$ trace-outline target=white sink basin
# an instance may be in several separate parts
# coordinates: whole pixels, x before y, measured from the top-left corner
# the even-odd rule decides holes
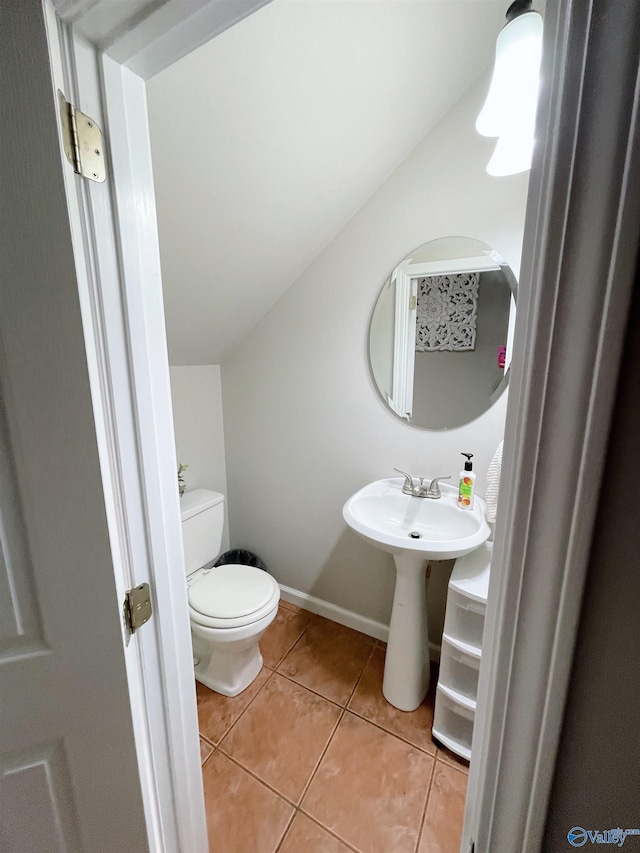
[[[391,704],[404,711],[414,711],[422,702],[428,691],[430,670],[427,616],[427,562],[452,559],[471,552],[489,539],[490,531],[486,518],[484,501],[476,496],[473,510],[460,510],[457,505],[457,488],[441,482],[442,497],[438,500],[410,496],[402,493],[404,478],[391,478],[373,482],[357,492],[344,505],[343,516],[349,526],[376,547],[393,554],[397,572],[396,583],[385,663],[383,693]]]
[[[469,553],[486,541],[491,531],[485,517],[485,504],[481,498],[476,497],[473,510],[460,510],[457,505],[457,488],[441,482],[442,497],[438,500],[408,496],[402,493],[404,478],[391,478],[373,482],[355,493],[344,505],[343,516],[349,526],[376,546],[392,554],[399,554],[404,551],[419,552],[428,559],[443,560],[455,558]],[[420,538],[412,538],[411,534],[417,534]]]

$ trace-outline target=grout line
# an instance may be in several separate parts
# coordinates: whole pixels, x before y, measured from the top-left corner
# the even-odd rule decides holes
[[[303,788],[302,792],[297,802],[291,799],[287,796],[260,777],[256,772],[247,767],[237,758],[229,753],[220,745],[217,748],[236,765],[248,773],[297,810],[311,783],[323,758],[344,715],[346,709],[340,708],[341,712],[317,761],[310,775],[309,779]]]
[[[384,732],[394,737],[434,759],[437,757],[438,749],[436,745],[432,743],[433,752],[430,752],[427,747],[421,746],[413,742],[406,737],[386,728],[381,724],[366,717],[361,713],[352,709],[350,703],[359,685],[365,670],[372,657],[376,647],[372,647],[369,657],[352,690],[348,699],[344,705],[323,695],[282,672],[275,671],[275,674],[306,690],[322,699],[372,725]],[[453,764],[449,764],[446,760],[443,760],[448,766],[452,766],[464,773],[468,771]]]
[[[310,785],[313,780],[335,734],[347,710],[346,706],[342,706],[337,703],[278,672],[273,672],[247,707],[232,725],[218,743],[218,747],[223,754],[275,793],[297,808],[302,801]],[[278,675],[296,686],[327,702],[340,711],[339,715],[326,743],[297,802],[293,801],[270,785],[228,752],[223,745],[223,741],[229,734],[270,679]],[[350,695],[349,699],[351,698],[373,653],[373,647]]]
[[[238,716],[220,738],[215,746],[219,746],[222,742],[236,725],[246,712],[251,706],[274,675],[274,670],[268,670],[269,674],[260,688],[256,692],[252,699],[247,703],[246,707],[242,710]]]
[[[308,623],[301,632],[294,642],[290,645],[282,656],[278,661],[274,667],[274,671],[278,671],[278,668],[289,654],[299,643],[306,632],[308,627],[310,623]]]
[[[314,817],[303,809],[299,808],[296,813],[300,813],[337,840],[354,853],[362,853],[357,848],[322,823],[319,819]]]
[[[469,768],[459,765],[451,760],[444,758],[440,758],[440,749],[436,757],[437,761],[445,766],[458,771],[459,772],[468,777],[469,775]]]
[[[437,756],[440,761],[446,765],[453,767],[468,775],[470,768],[470,764],[468,761],[465,765],[460,762],[464,760],[458,757],[452,757],[456,754],[443,745],[441,747],[437,741]]]
[[[285,828],[284,832],[277,845],[275,849],[274,853],[278,853],[283,845],[284,841],[287,836],[290,829],[297,813],[299,809],[295,808]]]
[[[366,717],[362,714],[354,710],[350,707],[350,703],[359,685],[365,670],[372,658],[375,651],[379,646],[374,646],[353,690],[346,706],[345,709],[355,716],[389,734],[407,744],[436,759],[438,751],[437,746],[433,743],[434,752],[432,753],[425,748],[414,743],[407,738],[388,729],[379,723]],[[381,641],[377,641],[379,644]]]
[[[293,808],[296,810],[297,806],[294,801],[260,777],[255,772],[243,765],[240,761],[220,747],[218,747],[219,751],[227,758],[239,768],[245,772],[284,801]]]
[[[419,849],[421,843],[430,797],[434,779],[435,777],[436,761],[434,757],[428,787],[419,828],[419,830],[415,848],[416,853]]]
[[[292,645],[288,649],[283,656],[274,667],[274,671],[279,671],[279,667],[285,659],[301,641],[309,627],[315,622],[321,620],[333,625],[337,625],[363,637],[371,647],[372,650],[376,648],[376,644],[378,641],[371,637],[347,626],[342,626],[341,623],[336,623],[331,620],[310,611],[302,611],[311,617],[298,637]]]
[[[298,807],[300,807],[312,782],[315,777],[325,755],[343,718],[347,710],[343,708],[331,732],[326,744],[319,757],[306,784],[298,801]]]
[[[408,738],[386,728],[381,724],[366,717],[362,714],[348,707],[346,710],[353,715],[397,739],[427,755],[435,760],[437,753],[437,747],[434,746],[435,752],[429,752],[427,748],[418,745],[409,740]]]
[[[307,629],[311,623],[312,619],[309,619],[300,633],[297,637],[286,650],[273,667],[273,670],[276,671],[279,666],[298,643],[306,632]],[[304,613],[308,613],[307,611],[303,611]],[[293,610],[288,612],[294,612]],[[309,614],[310,616],[313,614]]]
[[[369,654],[365,663],[362,669],[350,694],[345,706],[348,709],[350,703],[361,681],[365,671],[372,659],[375,649],[378,647],[374,644],[371,648]]]
[[[329,698],[283,673],[270,669],[270,674],[263,684],[238,717],[224,733],[217,743],[200,732],[200,736],[214,748],[222,743],[223,739],[228,735],[274,675],[278,676],[324,700],[343,711],[347,711],[353,715],[425,754],[439,761],[447,766],[451,767],[468,776],[468,769],[455,763],[450,759],[440,757],[442,751],[433,743],[434,752],[429,752],[428,748],[417,744],[402,735],[388,729],[378,722],[367,717],[348,706],[359,685],[365,670],[373,655],[374,648],[371,652],[367,661],[345,705]]]
[[[211,758],[214,754],[216,750],[216,747],[214,746],[211,752],[203,762],[201,762],[201,770],[203,770],[205,765]]]
[[[335,700],[330,699],[317,691],[297,681],[292,677],[287,675],[284,673],[276,671],[274,674],[283,678],[293,684],[306,690],[319,698],[323,699],[336,707],[340,708],[341,710],[345,710],[346,706],[341,704]]]
[[[363,715],[349,708],[344,710],[362,721],[367,723],[378,729],[384,733],[417,750],[422,754],[436,761],[436,753],[430,753],[423,747],[421,747],[410,741],[407,738],[397,734],[385,728],[380,724],[363,716]]]
[[[372,644],[369,654],[363,667],[348,697],[343,704],[320,693],[312,688],[297,681],[291,676],[277,670],[275,670],[276,674],[301,687],[303,687],[310,692],[343,709],[346,710],[360,682],[365,670],[371,659],[376,648],[375,644]],[[296,642],[296,645],[302,637],[302,635]]]
[[[204,741],[215,749],[216,745],[216,743],[206,736],[199,730],[199,737],[204,740],[206,740]]]

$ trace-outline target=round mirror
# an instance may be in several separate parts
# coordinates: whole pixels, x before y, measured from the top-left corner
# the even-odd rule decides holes
[[[481,241],[463,237],[446,237],[421,245],[399,264],[384,285],[376,303],[370,326],[369,353],[371,373],[384,402],[395,415],[406,422],[423,429],[440,430],[461,426],[479,417],[493,405],[507,387],[514,325],[517,282],[512,270],[498,253]]]

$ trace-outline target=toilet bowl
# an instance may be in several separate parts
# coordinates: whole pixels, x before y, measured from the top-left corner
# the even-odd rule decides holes
[[[249,686],[261,670],[263,663],[258,641],[276,616],[280,595],[279,585],[268,573],[251,566],[231,564],[208,568],[219,554],[224,520],[224,496],[220,493],[199,489],[184,493],[181,503],[184,553],[196,679],[214,691],[230,697],[237,695]]]
[[[207,571],[189,587],[189,609],[194,652],[196,679],[211,689],[226,696],[235,696],[247,688],[260,672],[263,662],[258,642],[276,615],[280,596],[279,587],[273,578],[265,572],[251,566],[227,564]]]

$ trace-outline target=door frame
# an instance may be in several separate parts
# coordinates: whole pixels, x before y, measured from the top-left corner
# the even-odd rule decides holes
[[[617,8],[608,18],[601,0],[546,0],[545,52],[538,128],[544,130],[532,167],[506,429],[501,501],[496,530],[485,645],[489,662],[481,668],[478,711],[462,850],[467,853],[475,841],[475,853],[537,851],[540,846],[564,708],[595,511],[629,305],[640,219],[631,194],[639,157],[630,144],[638,133],[637,102],[623,104],[588,84],[602,55],[634,25],[639,14],[622,0],[607,4]],[[113,386],[113,370],[104,371],[102,393],[108,398],[126,395],[137,435],[138,465],[135,474],[142,497],[150,552],[148,576],[155,589],[184,599],[179,511],[172,471],[175,455],[145,88],[144,81],[264,4],[255,0],[198,0],[185,11],[184,0],[170,0],[134,27],[124,26],[117,40],[107,45],[88,45],[65,24],[60,25],[67,73],[73,77],[83,111],[81,70],[97,59],[108,151],[114,230],[105,232],[90,202],[78,211],[94,257],[87,259],[92,300],[103,298],[101,257],[116,250],[124,315],[120,325],[106,317],[101,336],[87,342],[89,359],[111,369],[110,338],[123,335],[131,380],[128,389]],[[203,850],[203,812],[199,763],[195,765],[195,703],[181,667],[187,659],[188,623],[169,608],[158,614],[156,633],[147,635],[159,668],[164,718],[157,721],[149,704],[134,708],[147,748],[142,766],[149,783],[167,773],[175,803],[170,820],[184,850]],[[615,83],[623,89],[638,79],[638,56],[620,61]],[[105,407],[96,414],[104,423],[99,435],[112,435],[117,451],[119,436],[113,408]],[[146,682],[144,660],[131,676],[133,694]],[[82,24],[83,6],[96,8],[89,0],[72,3],[74,23]],[[171,805],[156,794],[156,819],[162,822]],[[158,750],[153,732],[164,733],[167,748]],[[152,833],[160,850],[169,850],[162,833]],[[612,191],[622,200],[611,210]],[[607,115],[606,129],[593,117]],[[581,258],[574,247],[589,248]]]
[[[543,87],[537,128],[541,138],[531,175],[527,210],[519,300],[501,487],[507,498],[499,504],[494,555],[499,571],[491,578],[484,646],[490,665],[481,668],[478,696],[478,716],[469,784],[478,794],[467,803],[463,850],[494,851],[537,853],[541,848],[576,639],[591,544],[636,269],[640,232],[640,8],[623,0],[570,0],[546,3]]]
[[[132,639],[123,633],[132,716],[150,849],[156,853],[204,853],[208,849],[190,630],[177,483],[175,445],[147,113],[145,80],[246,16],[270,0],[190,0],[185,12],[185,0],[145,1],[153,11],[139,23],[140,10],[130,23],[126,3],[116,7],[110,0],[43,0],[51,62],[59,66],[67,100],[94,118],[103,129],[107,184],[95,184],[75,177],[61,149],[95,419],[117,592],[121,601],[125,590],[146,581],[151,587],[154,616]],[[101,35],[105,20],[118,32],[118,40],[105,47]]]

